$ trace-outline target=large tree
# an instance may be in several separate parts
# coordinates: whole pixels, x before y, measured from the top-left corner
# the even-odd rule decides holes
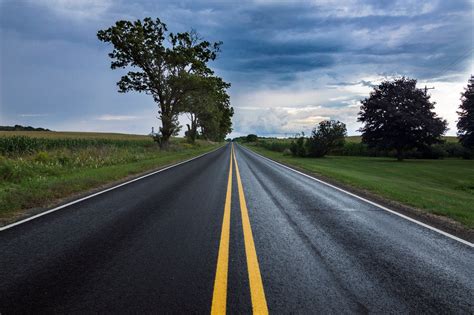
[[[230,98],[226,91],[231,85],[216,77],[211,79],[211,96],[207,111],[201,113],[199,117],[201,132],[201,136],[207,139],[215,141],[223,141],[226,135],[232,131],[232,119],[234,112],[233,108],[230,105]]]
[[[213,141],[223,141],[227,133],[231,132],[231,118],[233,115],[233,110],[230,106],[230,99],[226,90],[231,86],[220,78],[215,76],[195,76],[193,79],[194,89],[187,94],[184,104],[184,110],[188,115],[190,122],[187,127],[186,135],[191,142],[194,142],[195,138],[199,136]],[[201,130],[201,134],[199,135],[199,129]]]
[[[392,81],[385,81],[375,87],[368,98],[362,100],[358,120],[365,125],[358,131],[362,131],[362,141],[370,146],[385,149],[396,150],[398,160],[402,160],[406,150],[415,148],[422,149],[441,141],[441,137],[447,129],[447,122],[436,115],[433,111],[434,103],[430,101],[430,97],[426,92],[416,87],[417,80],[403,77]]]
[[[471,75],[466,90],[462,93],[461,100],[461,104],[458,111],[459,119],[457,124],[458,132],[459,139],[463,146],[467,148],[474,149],[474,76]]]
[[[158,19],[145,18],[144,20],[128,21],[117,21],[114,26],[107,29],[98,31],[97,35],[100,41],[112,43],[113,51],[108,55],[112,60],[111,69],[124,68],[131,70],[117,82],[120,92],[138,91],[150,94],[158,105],[158,111],[162,126],[156,139],[162,147],[167,147],[171,136],[179,131],[178,115],[182,112],[182,104],[186,95],[193,86],[189,79],[189,75],[212,75],[212,70],[207,66],[208,62],[216,58],[221,43],[212,43],[199,39],[193,32],[177,33],[169,33],[165,24]]]

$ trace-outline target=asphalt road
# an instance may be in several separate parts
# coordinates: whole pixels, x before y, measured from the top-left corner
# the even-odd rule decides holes
[[[0,314],[27,313],[207,313],[211,312],[246,313],[254,312],[287,313],[474,313],[474,249],[469,246],[383,210],[335,189],[294,172],[256,155],[234,144],[235,158],[231,161],[231,144],[204,156],[0,232]]]

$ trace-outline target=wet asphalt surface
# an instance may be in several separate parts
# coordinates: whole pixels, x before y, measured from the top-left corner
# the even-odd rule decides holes
[[[202,157],[6,230],[0,233],[0,313],[206,313],[210,313],[229,168],[230,144]],[[242,147],[234,145],[244,190],[269,313],[457,313],[474,314],[474,252],[473,248],[399,217],[264,159]],[[250,313],[252,309],[236,180],[234,171],[232,197],[227,298],[227,313]]]

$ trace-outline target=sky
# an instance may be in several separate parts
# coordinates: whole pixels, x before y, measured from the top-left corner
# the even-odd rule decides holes
[[[234,110],[232,137],[254,133],[263,136],[289,136],[302,132],[308,133],[316,124],[325,119],[339,120],[347,124],[348,134],[355,135],[360,127],[357,118],[361,100],[368,96],[374,85],[384,80],[405,76],[418,79],[418,87],[435,87],[428,92],[436,103],[435,112],[449,122],[447,135],[455,135],[460,95],[474,69],[474,32],[473,1],[375,0],[366,1],[352,0],[289,1],[279,0],[228,1],[94,0],[0,0],[0,125],[20,124],[66,131],[95,131],[146,134],[158,126],[157,107],[150,96],[137,93],[117,93],[116,83],[124,72],[120,70],[111,70],[108,56],[111,46],[98,40],[96,34],[99,29],[105,29],[122,19],[130,20],[159,17],[172,32],[195,30],[207,41],[223,41],[222,51],[217,60],[210,64],[217,74],[232,84],[229,92]],[[186,123],[185,115],[179,121]]]

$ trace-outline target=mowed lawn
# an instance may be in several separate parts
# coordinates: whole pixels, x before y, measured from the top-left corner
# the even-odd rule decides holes
[[[469,227],[474,229],[474,160],[451,159],[435,160],[407,160],[399,162],[392,158],[328,156],[320,159],[308,158],[299,158],[285,155],[259,147],[247,146],[253,150],[275,160],[292,165],[304,170],[332,178],[339,182],[361,188],[392,200],[436,214],[449,217]]]
[[[165,151],[159,149],[150,136],[102,133],[49,132],[1,131],[0,136],[0,223],[6,223],[21,215],[25,209],[34,208],[50,207],[63,199],[79,193],[83,193],[106,184],[134,175],[191,158],[217,148],[223,144],[200,141],[193,145],[187,143],[185,139],[179,138],[172,139],[170,149]]]

